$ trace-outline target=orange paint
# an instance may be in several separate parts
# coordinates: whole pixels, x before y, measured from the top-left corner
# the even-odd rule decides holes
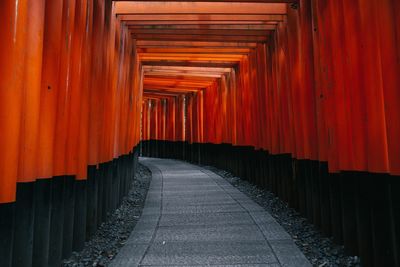
[[[0,203],[15,201],[16,182],[26,182],[62,175],[71,175],[78,179],[87,179],[87,165],[95,166],[129,153],[142,140],[184,141],[190,143],[228,143],[238,146],[249,146],[275,154],[291,154],[292,158],[315,160],[328,163],[330,173],[348,170],[400,174],[400,115],[399,70],[400,4],[396,1],[358,1],[301,0],[295,9],[284,0],[273,3],[231,3],[227,1],[216,3],[168,3],[156,10],[155,3],[135,2],[56,0],[20,0],[0,2],[0,149]]]

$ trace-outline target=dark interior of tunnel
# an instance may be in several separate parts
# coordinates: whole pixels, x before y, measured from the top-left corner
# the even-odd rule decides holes
[[[273,193],[307,219],[326,237],[330,237],[350,255],[360,256],[362,266],[400,266],[400,0],[225,0],[209,1],[15,0],[0,1],[0,147],[0,266],[58,266],[75,251],[80,251],[110,214],[118,208],[129,191],[138,165],[139,156],[176,159],[202,166],[213,166],[227,171]]]

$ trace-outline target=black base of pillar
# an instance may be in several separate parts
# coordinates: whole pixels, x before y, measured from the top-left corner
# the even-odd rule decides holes
[[[329,178],[330,184],[329,183],[330,195],[331,218],[332,220],[332,235],[335,243],[339,244],[343,244],[343,240],[342,217],[342,205],[340,196],[341,194],[341,185],[340,181],[341,179],[340,174],[329,174]]]
[[[88,166],[88,180],[76,180],[74,176],[60,176],[49,179],[40,179],[34,182],[17,184],[16,202],[0,204],[0,267],[23,266],[60,266],[63,258],[69,258],[73,250],[78,251],[82,250],[86,240],[92,236],[100,225],[120,204],[123,198],[130,190],[138,162],[139,150],[136,146],[128,155],[124,155],[110,162],[101,164],[99,169],[94,166]]]
[[[13,258],[12,265],[15,266],[32,266],[33,237],[34,225],[34,182],[28,183],[19,183],[17,186],[17,190],[15,219],[16,225],[15,223],[14,234]]]
[[[68,258],[72,254],[73,248],[73,236],[74,226],[75,204],[75,200],[76,194],[74,184],[75,184],[75,180],[73,176],[66,176],[64,182],[64,197],[63,201],[64,211],[63,236],[62,251],[62,258]]]
[[[0,266],[8,267],[12,266],[12,255],[14,238],[15,216],[15,209],[16,203],[5,203],[0,205],[0,262]]]
[[[347,172],[349,173],[342,173],[341,180],[341,203],[345,203],[342,206],[342,214],[343,236],[343,241],[345,248],[346,252],[350,255],[358,255],[357,231],[356,208],[356,199],[355,201],[356,193],[356,175],[358,174]]]
[[[51,203],[50,231],[49,248],[49,259],[48,266],[55,267],[60,266],[62,257],[63,241],[64,212],[64,184],[66,177],[64,176],[61,176],[52,178],[51,187],[52,192]]]
[[[35,181],[35,199],[34,203],[35,207],[34,232],[33,253],[32,266],[37,267],[46,266],[48,262],[49,254],[50,230],[51,203],[52,191],[51,179],[43,179]]]
[[[72,247],[73,251],[80,251],[83,249],[86,237],[86,224],[87,192],[86,190],[87,182],[86,180],[75,180],[75,197],[73,229],[73,236]]]
[[[396,235],[394,232],[395,227],[393,218],[391,197],[390,186],[389,179],[391,178],[387,175],[382,174],[380,175],[374,174],[372,183],[373,187],[372,200],[372,236],[374,244],[374,262],[375,266],[395,266],[395,261],[394,240]]]
[[[103,215],[104,211],[104,205],[103,203],[105,199],[104,196],[104,190],[105,170],[105,164],[100,164],[98,171],[97,179],[98,181],[98,194],[97,213],[97,222],[99,227],[103,221],[104,223],[105,217],[105,215]]]
[[[97,173],[96,166],[89,166],[88,169],[87,192],[87,210],[86,233],[86,240],[89,240],[94,234],[97,228],[97,213],[98,209],[97,205],[98,199],[98,178]]]
[[[371,214],[372,197],[371,192],[373,192],[372,177],[366,173],[360,173],[357,178],[356,187],[356,209],[357,231],[359,254],[361,258],[362,265],[366,267],[373,266],[374,258],[374,254],[372,234],[372,212]]]
[[[319,163],[319,178],[321,187],[321,193],[320,191],[321,199],[321,229],[325,236],[332,236],[332,227],[330,198],[329,187],[329,182],[328,165],[326,162],[323,162]]]
[[[104,179],[104,185],[103,190],[104,194],[103,209],[103,221],[106,221],[112,209],[111,204],[112,193],[112,189],[113,169],[112,162],[107,162],[109,163],[106,163]]]

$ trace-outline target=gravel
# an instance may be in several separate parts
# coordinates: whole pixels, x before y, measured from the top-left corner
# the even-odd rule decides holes
[[[106,222],[101,225],[91,240],[87,241],[83,250],[79,252],[74,252],[70,258],[63,261],[63,266],[73,267],[88,266],[107,266],[110,262],[117,254],[124,244],[138,221],[142,211],[151,179],[151,172],[144,166],[139,164],[138,170],[135,175],[133,182],[132,188],[129,193],[124,199],[120,207],[112,214],[108,217]]]
[[[345,252],[343,247],[333,243],[332,239],[324,237],[320,231],[297,212],[277,197],[271,192],[266,189],[261,188],[237,177],[228,172],[209,166],[203,166],[224,178],[240,191],[244,193],[270,213],[276,220],[291,236],[296,244],[312,264],[314,266],[322,267],[339,266],[357,267],[361,266],[360,259],[356,256],[348,256]]]

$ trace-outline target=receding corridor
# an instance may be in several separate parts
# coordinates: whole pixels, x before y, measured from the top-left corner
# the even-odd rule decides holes
[[[344,266],[349,267],[400,266],[400,0],[40,0],[0,0],[0,267],[104,267],[113,259],[138,221],[151,177],[150,166],[154,179],[144,214],[129,241],[113,264],[123,266],[128,261],[143,265],[266,264],[299,266],[308,260],[312,265],[328,267]],[[271,216],[291,235],[298,249]],[[101,234],[105,245],[97,246],[96,240]],[[136,218],[129,216],[130,207],[135,210]],[[233,184],[223,172],[238,180]],[[116,220],[125,226],[111,224]]]

